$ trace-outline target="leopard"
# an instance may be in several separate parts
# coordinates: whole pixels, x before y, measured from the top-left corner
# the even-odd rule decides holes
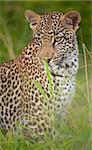
[[[67,107],[71,102],[73,98],[75,91],[76,75],[78,68],[78,46],[77,41],[76,32],[79,26],[81,19],[80,13],[74,10],[65,13],[53,11],[54,12],[48,12],[44,14],[40,15],[33,11],[29,9],[25,11],[25,17],[31,28],[33,32],[33,37],[31,41],[26,45],[22,52],[18,57],[11,61],[0,64],[0,128],[6,133],[10,131],[15,132],[18,128],[19,124],[30,128],[31,135],[35,133],[39,135],[44,135],[45,131],[51,132],[53,127],[52,125],[56,117],[57,123],[61,119],[62,121],[62,117],[67,111]],[[28,130],[24,130],[25,135],[30,133],[26,131]]]

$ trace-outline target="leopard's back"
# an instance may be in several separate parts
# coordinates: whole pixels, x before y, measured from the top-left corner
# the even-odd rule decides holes
[[[2,64],[1,66],[0,64],[0,124],[1,128],[3,128],[5,132],[11,130],[13,130],[14,131],[16,127],[15,125],[21,117],[22,113],[22,109],[21,96],[21,91],[20,89],[21,85],[21,81],[19,72],[19,68],[18,68],[17,64],[12,61],[11,62]]]

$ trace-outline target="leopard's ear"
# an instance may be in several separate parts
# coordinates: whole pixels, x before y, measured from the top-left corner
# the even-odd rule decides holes
[[[75,11],[70,11],[63,16],[63,21],[68,28],[73,29],[76,31],[77,30],[79,26],[78,26],[81,20],[81,17],[79,12]]]
[[[37,27],[39,23],[41,18],[40,19],[40,15],[36,13],[29,9],[25,11],[25,16],[26,20],[30,23],[30,26],[33,30],[37,28],[35,27]]]

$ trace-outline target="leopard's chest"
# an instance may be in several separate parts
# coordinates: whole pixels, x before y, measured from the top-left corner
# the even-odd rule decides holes
[[[58,118],[58,122],[60,119],[63,119],[63,117],[65,114],[67,110],[67,108],[71,102],[74,95],[75,87],[75,76],[63,76],[59,77],[61,76],[57,76],[53,78],[54,84],[54,106],[53,104],[54,110],[54,115],[56,116],[54,116],[57,121]]]
[[[65,77],[67,76],[63,77],[55,77],[54,80],[54,90],[57,103],[61,104],[60,103],[62,104],[65,103],[69,103],[71,100],[71,98],[74,92],[75,88],[75,76],[69,77]]]

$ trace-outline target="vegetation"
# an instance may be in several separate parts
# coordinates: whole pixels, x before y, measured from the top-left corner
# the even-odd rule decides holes
[[[17,134],[14,138],[11,133],[8,133],[5,137],[0,131],[0,150],[78,150],[91,150],[92,148],[92,98],[91,100],[92,94],[91,90],[92,86],[92,66],[91,62],[92,60],[91,37],[90,33],[91,25],[91,5],[90,1],[81,2],[77,1],[73,2],[74,1],[68,2],[70,1],[55,1],[51,2],[47,1],[36,1],[32,2],[30,1],[26,2],[22,1],[24,2],[1,1],[0,4],[0,63],[4,62],[4,61],[13,59],[22,52],[19,50],[22,49],[27,43],[27,42],[31,40],[32,36],[32,31],[29,31],[29,27],[23,15],[25,10],[29,8],[39,13],[43,13],[45,12],[54,10],[66,12],[70,10],[77,10],[81,13],[82,17],[82,22],[79,31],[77,32],[78,36],[79,50],[79,69],[77,75],[76,92],[73,100],[71,104],[65,117],[65,122],[62,121],[58,130],[60,134],[58,138],[50,138],[48,135],[46,138],[46,142],[44,143],[35,143],[35,144],[31,142],[31,139],[28,140],[23,138],[22,134],[15,133]],[[38,83],[36,83],[38,87],[41,91],[41,88]],[[50,75],[48,72],[48,77],[50,80]],[[41,92],[44,94],[44,91]]]

